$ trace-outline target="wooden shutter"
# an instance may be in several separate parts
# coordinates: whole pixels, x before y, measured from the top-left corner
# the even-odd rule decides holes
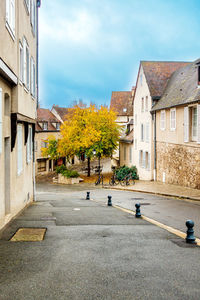
[[[200,144],[200,104],[198,104],[197,107],[197,143]]]
[[[0,153],[2,153],[2,137],[3,139],[2,134],[2,90],[0,87]]]
[[[189,109],[188,107],[184,107],[184,142],[189,142]]]

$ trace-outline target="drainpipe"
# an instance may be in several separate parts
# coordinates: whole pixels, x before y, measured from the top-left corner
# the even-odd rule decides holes
[[[156,146],[156,110],[154,113],[154,181],[156,181],[157,177],[157,153],[156,149],[157,151]]]
[[[39,8],[41,4],[41,1],[39,0],[37,0],[36,5],[36,102],[37,100],[36,108],[38,108],[39,100],[39,85],[38,83],[39,79],[38,72],[39,74],[38,67],[38,63],[39,53],[38,49],[39,45],[39,33],[38,29],[39,21],[38,23]],[[33,148],[33,201],[36,201],[36,187],[35,170],[36,165],[35,162],[35,129],[34,127],[34,131]]]

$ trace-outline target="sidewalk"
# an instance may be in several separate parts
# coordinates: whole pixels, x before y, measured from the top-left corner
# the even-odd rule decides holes
[[[200,201],[200,190],[196,189],[192,189],[192,188],[175,185],[152,181],[145,181],[139,180],[135,182],[135,185],[131,186],[121,186],[120,184],[116,186],[105,186],[105,188],[109,188],[115,189],[133,191],[138,192],[142,192],[160,195],[167,196],[179,197],[180,198],[188,199]]]

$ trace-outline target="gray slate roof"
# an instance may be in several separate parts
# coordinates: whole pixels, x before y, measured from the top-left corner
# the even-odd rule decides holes
[[[152,109],[152,111],[168,108],[186,104],[196,102],[200,100],[200,88],[198,88],[197,81],[197,72],[198,70],[197,63],[200,63],[200,59],[198,59],[198,60],[183,67],[174,72],[169,80],[165,90],[161,98],[155,105]]]

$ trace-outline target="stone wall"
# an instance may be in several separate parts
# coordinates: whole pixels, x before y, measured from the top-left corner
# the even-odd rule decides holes
[[[188,187],[200,189],[200,145],[193,146],[172,144],[168,143],[157,142],[157,180],[168,183],[176,184]]]

